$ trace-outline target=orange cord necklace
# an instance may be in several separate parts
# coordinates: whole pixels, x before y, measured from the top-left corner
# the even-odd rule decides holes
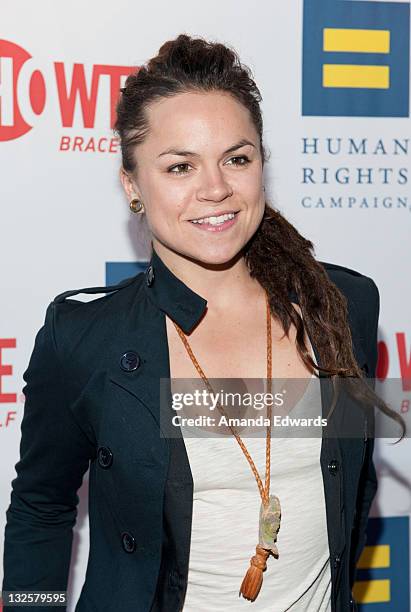
[[[250,601],[254,601],[259,593],[263,579],[263,572],[266,568],[266,562],[270,553],[278,557],[278,550],[276,545],[277,535],[280,526],[281,516],[281,509],[280,502],[277,496],[269,494],[270,484],[270,458],[271,436],[271,407],[270,402],[267,407],[267,415],[270,424],[266,427],[266,460],[265,485],[263,486],[262,480],[248,451],[240,437],[229,424],[230,429],[241,448],[249,464],[257,482],[261,498],[261,503],[259,517],[259,541],[256,547],[256,553],[250,560],[250,565],[240,587],[239,595]],[[266,302],[267,336],[267,379],[271,393],[272,363],[271,316],[268,294],[265,292]],[[210,392],[214,392],[209,382],[197,360],[184,333],[178,325],[173,321],[175,327],[187,351],[190,358]],[[219,411],[225,416],[223,408],[218,404]]]

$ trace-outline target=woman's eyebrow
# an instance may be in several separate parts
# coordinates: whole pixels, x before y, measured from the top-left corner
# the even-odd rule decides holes
[[[179,150],[174,148],[170,148],[160,153],[158,157],[169,154],[183,156],[193,156],[197,157],[201,156],[198,153],[186,150]],[[255,145],[250,141],[246,139],[242,139],[237,143],[228,148],[223,154],[224,155],[228,153],[232,152],[246,145],[252,145],[255,149]]]

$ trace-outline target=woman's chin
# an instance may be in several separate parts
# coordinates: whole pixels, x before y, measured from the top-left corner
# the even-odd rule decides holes
[[[227,245],[211,246],[199,249],[197,244],[197,248],[193,248],[192,252],[189,256],[193,259],[206,265],[219,266],[223,266],[232,262],[236,257],[240,257],[241,246]]]

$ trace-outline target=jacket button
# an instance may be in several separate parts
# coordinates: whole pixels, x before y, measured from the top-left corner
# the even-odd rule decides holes
[[[127,553],[131,553],[135,551],[136,547],[136,543],[134,538],[130,533],[126,532],[125,531],[122,535],[122,544],[123,548]]]
[[[334,475],[338,472],[339,468],[339,463],[336,459],[332,459],[329,463],[328,465],[328,469],[331,474]]]
[[[123,370],[128,372],[136,370],[140,364],[140,359],[137,353],[133,351],[128,351],[122,355],[120,362],[120,366]]]
[[[341,561],[341,559],[339,555],[336,555],[334,558],[334,568],[337,569]]]
[[[110,467],[113,461],[113,454],[111,450],[107,447],[99,447],[98,450],[98,462],[101,467],[106,469]]]
[[[152,266],[149,266],[147,270],[146,271],[146,283],[149,287],[153,284],[154,278],[154,270]]]

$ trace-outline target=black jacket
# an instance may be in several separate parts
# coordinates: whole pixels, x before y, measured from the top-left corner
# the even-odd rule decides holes
[[[67,291],[56,297],[47,308],[44,324],[37,334],[35,344],[24,378],[26,399],[21,430],[20,459],[16,465],[17,476],[13,481],[5,531],[3,590],[67,590],[72,542],[72,529],[76,520],[78,499],[77,492],[89,467],[90,549],[86,577],[75,612],[179,612],[186,588],[192,517],[193,482],[183,438],[168,439],[159,435],[160,378],[170,378],[165,312],[188,334],[202,316],[208,302],[176,278],[154,250],[147,270],[116,285]],[[366,434],[374,413],[358,408],[355,413],[364,436],[347,439],[323,435],[321,453],[331,565],[333,612],[356,609],[351,594],[356,564],[365,542],[365,531],[369,509],[378,485],[372,458],[374,439]],[[342,266],[323,263],[330,278],[347,297],[354,352],[359,365],[374,379],[377,358],[378,290],[372,279]],[[325,377],[321,377],[322,414],[327,416],[330,399]],[[70,297],[78,293],[104,293],[108,294],[85,303]],[[317,350],[313,343],[317,363],[322,366]]]

